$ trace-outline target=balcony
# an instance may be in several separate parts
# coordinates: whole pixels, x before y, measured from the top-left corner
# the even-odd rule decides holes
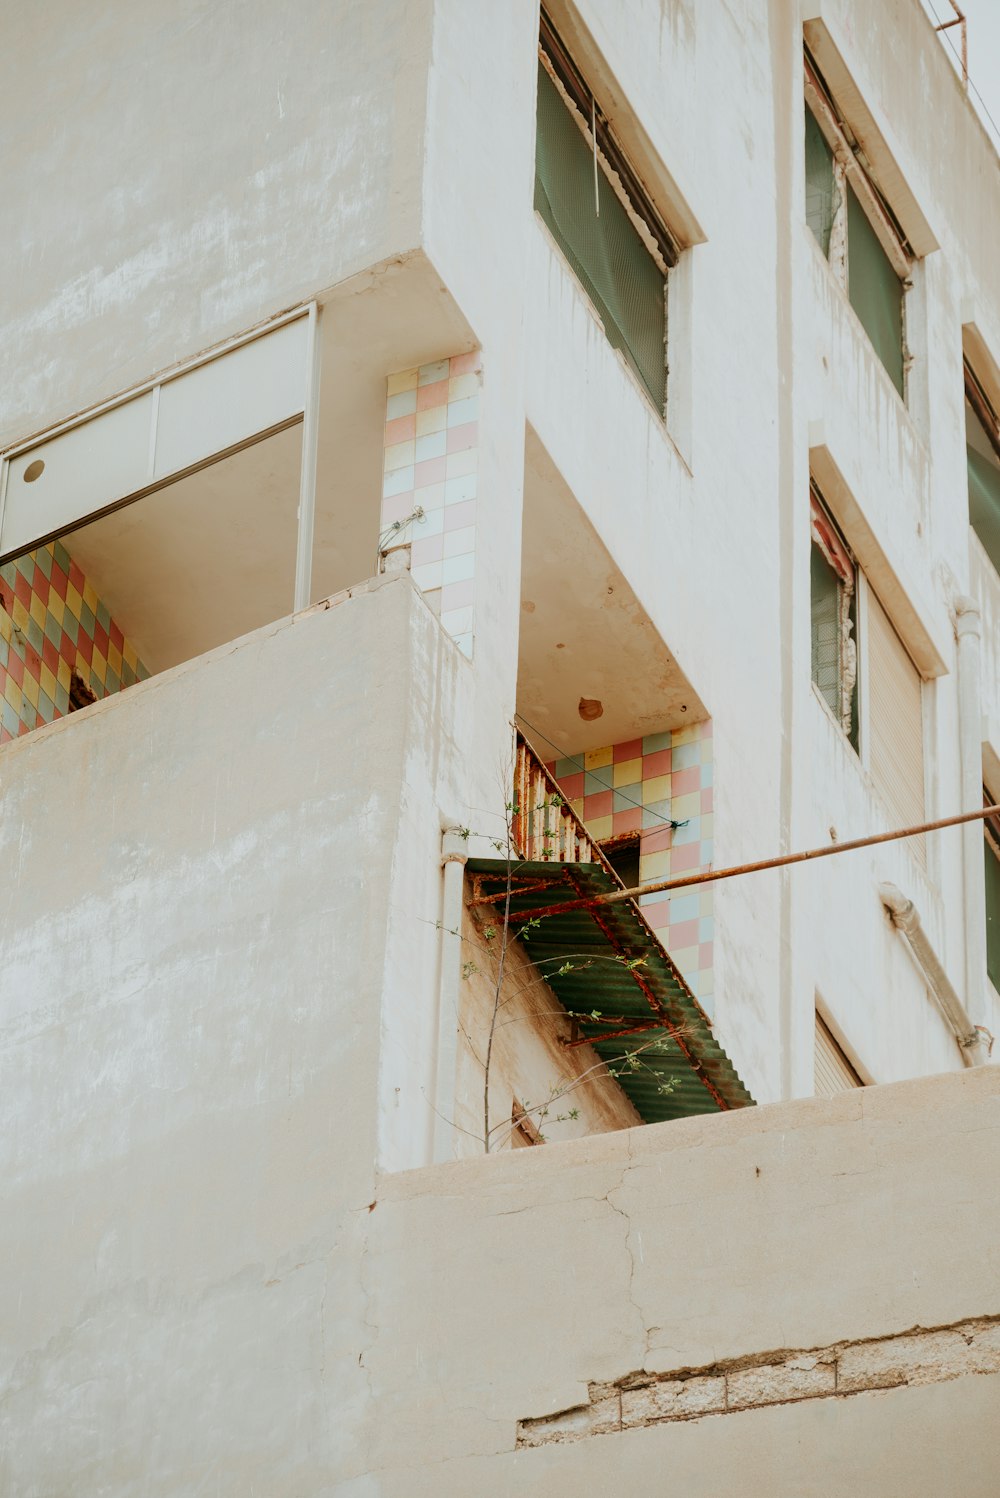
[[[467,865],[473,880],[472,907],[508,911],[513,930],[526,934],[528,954],[572,1019],[571,1046],[592,1046],[604,1063],[612,1065],[623,1089],[645,1122],[748,1106],[753,1100],[713,1035],[710,1020],[635,900],[613,898],[625,886],[526,738],[517,735],[512,836],[517,860],[475,858]]]

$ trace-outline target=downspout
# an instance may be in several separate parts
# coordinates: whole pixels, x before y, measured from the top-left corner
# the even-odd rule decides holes
[[[438,1022],[434,1108],[433,1160],[438,1163],[453,1159],[455,1089],[457,1058],[458,1006],[461,968],[464,875],[468,854],[468,838],[454,830],[445,830],[442,841],[443,882],[440,933],[441,937],[439,971]]]
[[[960,782],[960,809],[964,812],[980,808],[983,803],[980,637],[981,633],[979,607],[970,597],[959,597],[955,603],[955,628],[958,645],[957,682],[959,717]],[[965,961],[965,1000],[967,1010],[982,1013],[984,1000],[986,964],[985,929],[985,883],[982,828],[978,822],[969,822],[962,829],[963,896]]]
[[[964,1065],[971,1066],[983,1064],[989,1059],[985,1036],[971,1021],[966,1009],[951,983],[924,930],[916,906],[894,884],[886,882],[879,885],[879,894],[895,926],[903,933],[914,959],[946,1022],[956,1037]]]

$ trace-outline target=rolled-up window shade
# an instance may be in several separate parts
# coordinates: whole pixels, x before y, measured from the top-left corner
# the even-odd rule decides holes
[[[848,281],[849,299],[880,359],[901,396],[904,392],[903,349],[903,287],[856,194],[848,183]]]
[[[967,448],[970,522],[996,570],[1000,574],[1000,466],[970,446]]]
[[[868,589],[868,625],[869,719],[870,769],[876,787],[888,809],[891,826],[899,828],[924,822],[924,783],[922,681],[917,670],[872,589]],[[907,843],[916,859],[926,865],[925,838],[916,836]]]
[[[831,230],[839,198],[834,178],[833,154],[812,111],[807,106],[805,110],[805,151],[806,213],[807,221],[825,256],[829,257]]]
[[[602,170],[597,170],[598,213],[596,209],[593,151],[545,68],[539,63],[537,121],[535,207],[551,231],[601,317],[609,342],[625,354],[659,409],[663,408],[666,391],[665,335],[666,327],[665,277]]]
[[[864,1085],[864,1084],[818,1013],[815,1018],[814,1064],[814,1091],[817,1096],[832,1096]]]
[[[811,552],[811,638],[812,680],[839,723],[842,715],[842,677],[840,607],[840,583],[835,572],[814,543]]]

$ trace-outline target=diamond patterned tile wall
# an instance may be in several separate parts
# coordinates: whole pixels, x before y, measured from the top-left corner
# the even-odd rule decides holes
[[[38,549],[0,567],[0,744],[68,713],[71,681],[75,672],[98,699],[116,692],[149,675],[133,647],[60,541]]]
[[[384,441],[384,472],[380,536],[383,549],[406,543],[411,546],[411,574],[447,632],[466,655],[472,656],[478,459],[478,429],[481,377],[480,354],[478,350],[388,376]]]
[[[553,761],[547,766],[596,842],[634,832],[639,838],[641,884],[707,870],[713,863],[713,819],[712,722],[707,720],[673,732],[666,732]],[[657,893],[641,898],[645,914],[708,1014],[713,1013],[713,976],[714,907],[711,887],[673,894]]]

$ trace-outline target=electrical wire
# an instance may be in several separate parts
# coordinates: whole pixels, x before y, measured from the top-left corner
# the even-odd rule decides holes
[[[641,803],[626,795],[617,787],[606,781],[594,770],[587,770],[583,760],[566,754],[542,731],[532,724],[521,713],[515,713],[515,718],[535,736],[548,744],[550,748],[556,751],[557,758],[566,759],[576,767],[577,771],[593,777],[605,790],[609,790],[633,807],[641,810],[646,816],[654,818],[658,822],[675,829],[688,825],[689,819],[678,821],[653,811]]]
[[[995,137],[995,143],[1000,149],[1000,128],[990,112],[986,102],[971,76],[971,72],[965,69],[965,75],[967,84],[978,100],[987,119],[992,127]],[[962,62],[961,57],[950,37],[947,29],[937,31],[953,53],[960,66]],[[926,0],[927,5],[936,22],[941,26],[942,21],[934,5],[932,0]]]

